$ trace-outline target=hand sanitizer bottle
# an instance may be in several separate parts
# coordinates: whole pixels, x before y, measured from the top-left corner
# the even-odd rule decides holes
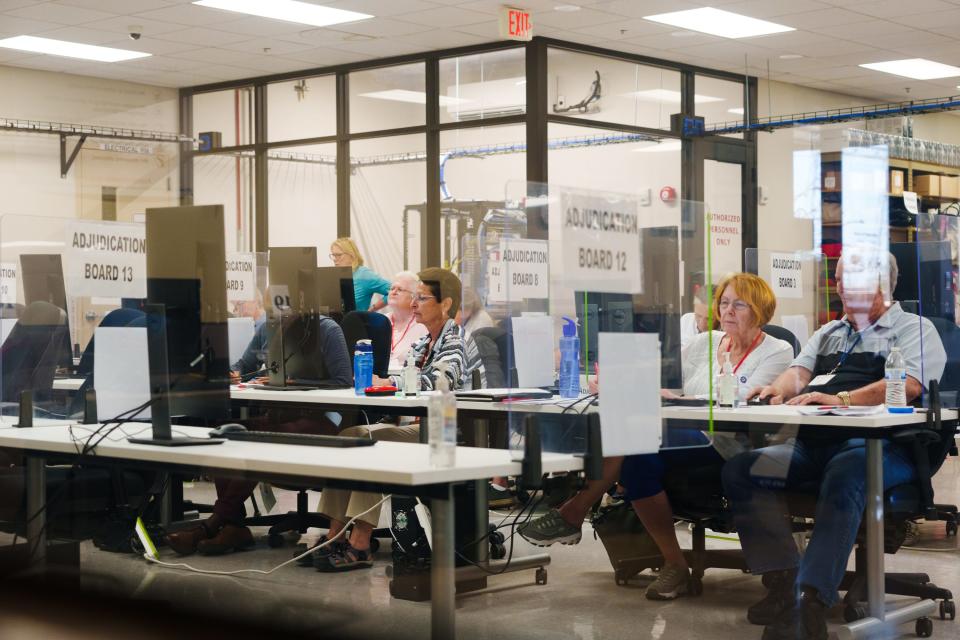
[[[401,380],[403,392],[405,396],[414,396],[419,397],[420,393],[420,379],[419,381],[420,371],[416,364],[414,355],[411,351],[407,356],[406,362],[402,372]]]
[[[717,381],[717,402],[719,406],[730,407],[736,407],[738,395],[738,381],[733,371],[733,367],[730,361],[729,352],[725,352],[723,365]]]
[[[438,363],[437,370],[436,388],[437,392],[431,395],[428,407],[428,420],[429,424],[428,439],[431,465],[439,467],[452,467],[455,463],[457,422],[456,417],[456,398],[450,387],[446,374],[447,368],[446,363]]]

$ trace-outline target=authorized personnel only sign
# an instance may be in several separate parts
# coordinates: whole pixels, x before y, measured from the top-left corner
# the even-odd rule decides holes
[[[18,268],[16,263],[0,263],[0,304],[17,304],[18,290]]]
[[[112,223],[72,221],[67,226],[68,290],[69,295],[79,297],[146,298],[145,226],[140,224]]]
[[[256,299],[256,265],[254,253],[238,252],[236,253],[228,253],[226,257],[226,274],[227,302],[244,301],[252,301]]]
[[[796,254],[788,253],[771,253],[771,276],[770,283],[776,298],[802,298],[802,262]]]
[[[611,198],[565,191],[561,196],[562,261],[563,269],[561,276],[564,285],[588,291],[622,293],[642,293],[641,237],[639,229],[637,200],[632,198]]]
[[[488,302],[517,302],[527,299],[546,299],[549,294],[549,264],[548,241],[512,238],[505,238],[500,241],[499,249],[490,253],[488,261]]]

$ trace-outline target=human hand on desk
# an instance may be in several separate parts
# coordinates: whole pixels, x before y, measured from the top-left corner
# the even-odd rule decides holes
[[[241,377],[238,371],[229,371],[229,381],[231,385],[235,385],[241,383]]]
[[[660,389],[660,395],[662,399],[672,400],[682,397],[667,389]]]
[[[824,405],[838,405],[843,404],[838,396],[816,392],[811,392],[797,395],[786,402],[790,405],[807,405],[811,404]]]
[[[392,386],[393,384],[390,378],[386,378],[375,375],[372,375],[372,386]]]
[[[759,398],[763,400],[767,400],[767,403],[771,405],[777,405],[785,403],[782,393],[774,385],[768,385],[766,386],[752,389],[748,394],[746,399],[748,402],[754,398]]]

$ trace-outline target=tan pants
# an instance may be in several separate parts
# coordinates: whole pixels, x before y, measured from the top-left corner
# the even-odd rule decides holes
[[[333,520],[344,523],[366,511],[371,510],[357,519],[376,527],[380,520],[381,507],[373,508],[383,497],[379,494],[332,488],[324,488],[321,494],[318,512]],[[419,423],[405,426],[389,426],[371,430],[366,426],[356,426],[345,429],[337,435],[348,436],[370,437],[378,441],[409,442],[419,442]]]

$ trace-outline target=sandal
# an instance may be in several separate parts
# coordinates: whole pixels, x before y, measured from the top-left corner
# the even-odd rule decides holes
[[[308,550],[304,545],[295,552],[294,556],[298,557],[297,564],[304,567],[314,567],[314,557],[325,557],[341,547],[344,543],[342,537],[323,547],[317,548],[328,541],[327,535],[322,535],[309,549],[312,553],[300,557],[304,552]]]
[[[314,565],[318,571],[325,572],[341,572],[364,568],[371,568],[373,565],[372,555],[370,549],[362,550],[357,549],[346,543],[341,547],[334,550],[329,554],[322,558],[319,557],[315,558]]]

